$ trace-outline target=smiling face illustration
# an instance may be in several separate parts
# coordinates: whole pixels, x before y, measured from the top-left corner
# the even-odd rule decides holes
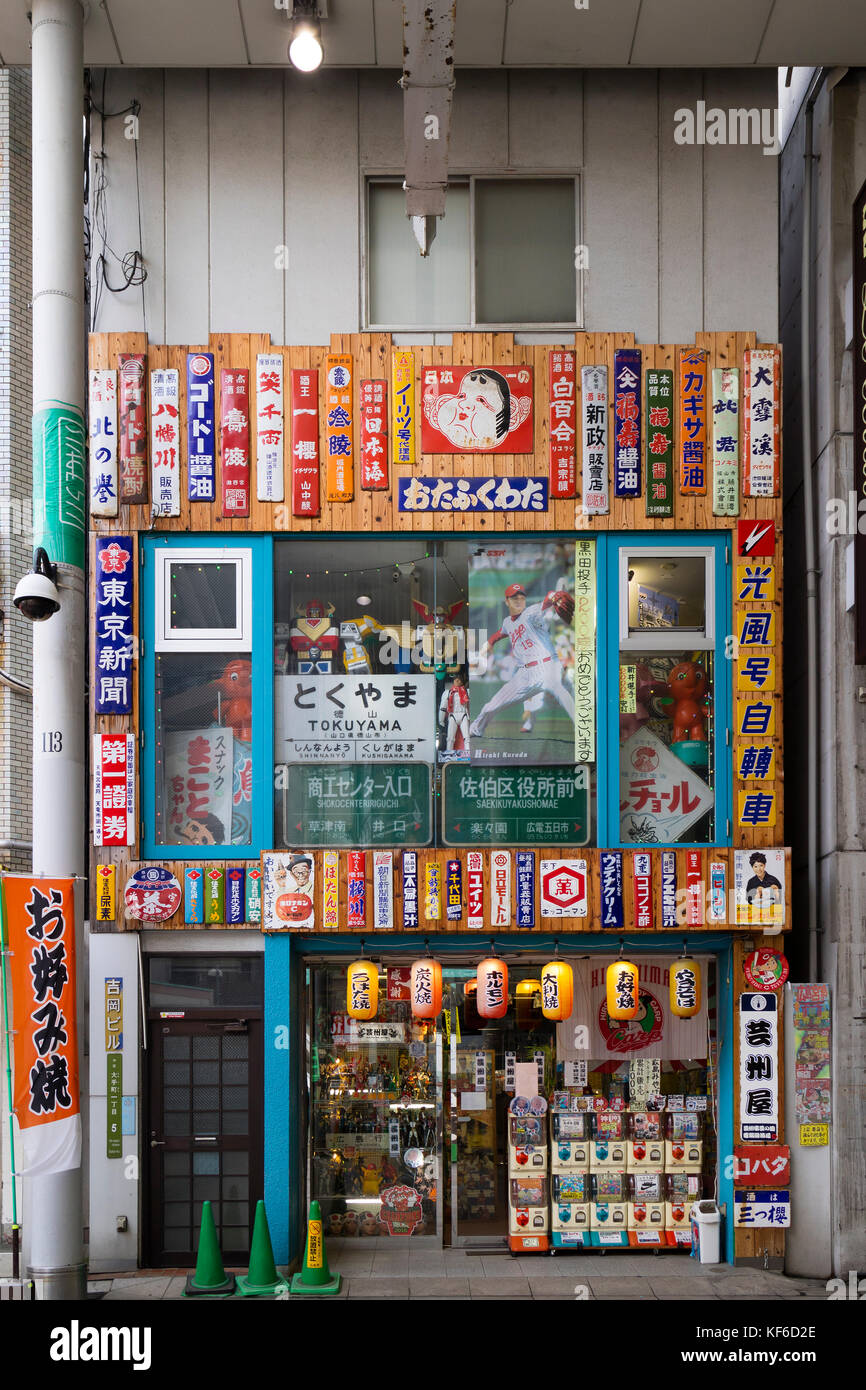
[[[505,437],[509,430],[511,413],[511,393],[505,378],[495,371],[476,370],[466,374],[461,381],[458,395],[440,397],[436,405],[434,424],[457,449],[488,449],[496,447]]]

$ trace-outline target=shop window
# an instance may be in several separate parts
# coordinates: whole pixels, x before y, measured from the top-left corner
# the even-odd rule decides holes
[[[708,843],[716,840],[719,822],[716,792],[719,778],[716,642],[716,553],[713,548],[618,547],[619,627],[619,723],[620,837],[624,844]]]
[[[368,181],[367,253],[367,319],[371,327],[435,329],[525,325],[574,326],[578,325],[577,216],[577,188],[575,178],[471,178],[449,182],[445,217],[439,220],[433,252],[427,257],[420,257],[405,214],[405,194],[399,181],[376,179]]]
[[[563,539],[486,543],[415,538],[388,541],[342,538],[337,552],[331,541],[275,541],[275,768],[277,844],[289,849],[392,846],[586,845],[590,840],[595,794],[595,542]]]

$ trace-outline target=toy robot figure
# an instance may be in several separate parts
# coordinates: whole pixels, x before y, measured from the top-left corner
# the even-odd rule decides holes
[[[367,614],[359,619],[340,623],[340,637],[343,642],[343,666],[349,674],[373,673],[377,667],[376,653],[382,626],[379,622]]]
[[[297,670],[302,673],[311,672],[329,674],[340,643],[338,628],[330,621],[335,607],[318,599],[312,599],[305,604],[294,618],[286,654],[287,664],[291,651],[297,663]]]
[[[440,760],[467,759],[469,756],[469,693],[464,682],[462,674],[458,672],[454,675],[450,684],[444,688],[440,701],[438,715],[439,728],[446,730],[445,749],[440,751]]]
[[[440,606],[433,610],[414,598],[411,603],[426,625],[416,631],[416,640],[420,642],[421,650],[419,668],[421,672],[453,676],[460,670],[462,643],[459,634],[463,631],[452,626],[453,620],[465,605],[462,600],[447,607]]]

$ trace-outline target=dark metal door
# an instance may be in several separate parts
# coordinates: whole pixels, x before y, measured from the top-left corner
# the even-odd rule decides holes
[[[195,1263],[203,1200],[211,1201],[224,1264],[238,1265],[246,1263],[256,1200],[262,1196],[262,1043],[261,1019],[150,1020],[149,1153],[149,1250],[145,1259],[151,1266],[191,1266]]]

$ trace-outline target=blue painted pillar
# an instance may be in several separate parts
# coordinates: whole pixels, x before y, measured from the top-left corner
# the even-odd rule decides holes
[[[734,1105],[734,1030],[738,1025],[731,982],[733,967],[733,944],[729,942],[728,947],[717,954],[717,998],[718,1053],[719,1061],[718,1082],[719,1104],[718,1162],[719,1168],[719,1203],[726,1208],[724,1231],[725,1244],[723,1258],[732,1265],[734,1260],[734,1202],[733,1163],[735,1126]]]
[[[286,1265],[297,1255],[299,1244],[299,1205],[302,1195],[301,1145],[298,1124],[300,1109],[298,1089],[303,1075],[304,1059],[297,1054],[302,1042],[302,1030],[299,1026],[302,965],[293,949],[291,936],[267,934],[265,938],[264,1091],[264,1195],[276,1263]]]

